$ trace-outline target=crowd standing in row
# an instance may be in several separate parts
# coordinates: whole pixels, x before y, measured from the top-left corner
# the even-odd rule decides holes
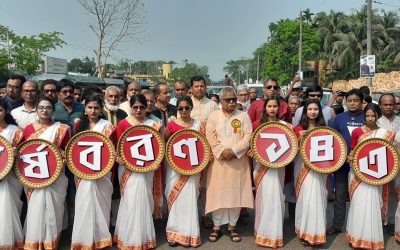
[[[346,200],[349,193],[350,203],[346,228],[346,239],[355,248],[384,249],[382,225],[387,225],[388,205],[396,206],[394,235],[400,242],[400,206],[394,195],[400,196],[400,176],[393,181],[393,185],[373,186],[365,184],[356,178],[347,161],[336,173],[334,185],[335,195],[333,226],[327,230],[326,212],[328,196],[327,181],[328,175],[315,172],[306,166],[299,156],[286,168],[268,168],[251,159],[253,155],[250,146],[252,132],[262,124],[273,121],[282,123],[294,130],[299,141],[308,129],[329,125],[345,138],[349,153],[359,143],[369,138],[383,138],[397,145],[399,141],[400,118],[394,114],[400,112],[400,98],[390,94],[381,94],[378,104],[372,103],[368,88],[353,89],[345,93],[336,91],[327,107],[320,104],[324,91],[317,85],[307,88],[304,95],[297,76],[293,78],[285,97],[281,96],[278,81],[270,77],[263,84],[263,98],[257,100],[257,89],[239,86],[237,92],[230,86],[223,88],[220,94],[206,97],[206,82],[202,76],[193,76],[189,89],[184,81],[177,81],[174,85],[175,97],[171,99],[168,84],[160,83],[154,87],[154,92],[141,88],[138,82],[131,82],[125,90],[111,85],[104,91],[93,86],[83,91],[67,79],[44,81],[39,92],[37,83],[15,74],[8,81],[0,101],[0,134],[16,147],[23,141],[38,138],[48,140],[63,151],[72,135],[87,130],[103,133],[116,144],[122,133],[134,125],[147,125],[156,129],[167,139],[180,130],[190,128],[204,133],[211,147],[213,160],[203,173],[190,176],[179,175],[165,161],[159,169],[145,173],[134,172],[124,167],[122,162],[106,175],[96,180],[84,180],[74,176],[65,167],[59,178],[49,187],[37,189],[23,188],[12,171],[0,181],[0,249],[56,249],[62,230],[72,225],[72,249],[98,249],[111,246],[114,240],[120,249],[147,249],[156,247],[153,219],[161,219],[164,197],[169,211],[166,234],[170,246],[178,245],[197,247],[201,245],[199,215],[210,214],[212,231],[207,240],[215,242],[225,233],[235,243],[242,239],[235,227],[243,208],[255,208],[255,241],[258,246],[277,248],[283,246],[283,226],[285,202],[289,202],[289,213],[295,217],[295,232],[303,245],[320,245],[326,243],[326,236],[341,232],[346,216]],[[27,207],[26,215],[20,212],[25,198]],[[116,227],[112,239],[109,226]],[[252,191],[252,176],[255,188],[255,198]],[[201,219],[207,225],[207,216]]]

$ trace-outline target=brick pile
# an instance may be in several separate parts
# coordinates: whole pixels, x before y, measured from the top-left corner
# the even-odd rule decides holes
[[[400,87],[400,71],[393,71],[389,73],[377,73],[372,81],[372,85],[371,92],[386,92],[399,91]],[[358,88],[362,86],[367,85],[367,78],[357,78],[359,79],[352,80],[346,81],[348,80],[338,80],[333,82],[332,87],[333,91],[339,90],[347,91],[353,88]]]

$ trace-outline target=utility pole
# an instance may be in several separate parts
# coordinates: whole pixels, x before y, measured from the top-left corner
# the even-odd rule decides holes
[[[248,58],[246,68],[246,73],[247,83],[249,83],[249,66],[250,68],[249,62],[250,58],[249,60]]]
[[[372,53],[372,0],[367,0],[367,55],[371,55]],[[368,85],[371,89],[372,85],[372,77],[370,77],[366,80],[368,81]]]
[[[257,76],[256,83],[258,83],[259,79],[259,54],[257,54]]]
[[[302,43],[303,29],[302,12],[300,9],[300,29],[299,46],[299,67],[298,71],[301,72],[302,70]]]
[[[10,63],[11,59],[11,52],[10,47],[9,34],[8,27],[7,30],[7,53],[8,57],[7,60],[8,58],[7,67],[9,71],[11,67]]]

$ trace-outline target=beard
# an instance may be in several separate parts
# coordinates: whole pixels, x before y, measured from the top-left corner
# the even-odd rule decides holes
[[[111,111],[117,111],[119,109],[119,105],[113,105],[106,103],[105,102],[105,107]]]

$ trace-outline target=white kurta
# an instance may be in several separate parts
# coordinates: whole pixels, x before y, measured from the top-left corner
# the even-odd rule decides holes
[[[15,175],[14,171],[11,170],[0,182],[0,249],[5,249],[7,246],[9,249],[16,248],[14,249],[23,247],[23,239],[22,226],[20,221],[20,217],[22,205],[22,203],[20,199],[23,188],[17,179]],[[12,142],[16,131],[17,127],[13,125],[8,125],[0,134],[2,136],[10,142]]]
[[[198,215],[197,203],[199,192],[200,173],[192,176],[183,176],[175,171],[169,166],[166,167],[166,181],[165,196],[167,197],[169,208],[169,213],[166,231],[168,241],[178,243],[185,246],[191,246],[196,247],[201,244],[200,235],[200,229]],[[201,123],[196,119],[191,129],[199,131]],[[175,195],[177,195],[170,207],[170,198]],[[176,190],[184,182],[183,187],[180,188],[179,194],[175,194]]]
[[[113,187],[111,180],[111,172],[96,180],[92,180],[76,179],[77,187],[75,202],[75,213],[71,244],[71,249],[100,249],[108,246],[112,246],[112,238],[109,230],[111,202]],[[109,136],[113,129],[111,123],[104,119],[100,119],[97,124],[93,127],[93,131],[99,132]]]

